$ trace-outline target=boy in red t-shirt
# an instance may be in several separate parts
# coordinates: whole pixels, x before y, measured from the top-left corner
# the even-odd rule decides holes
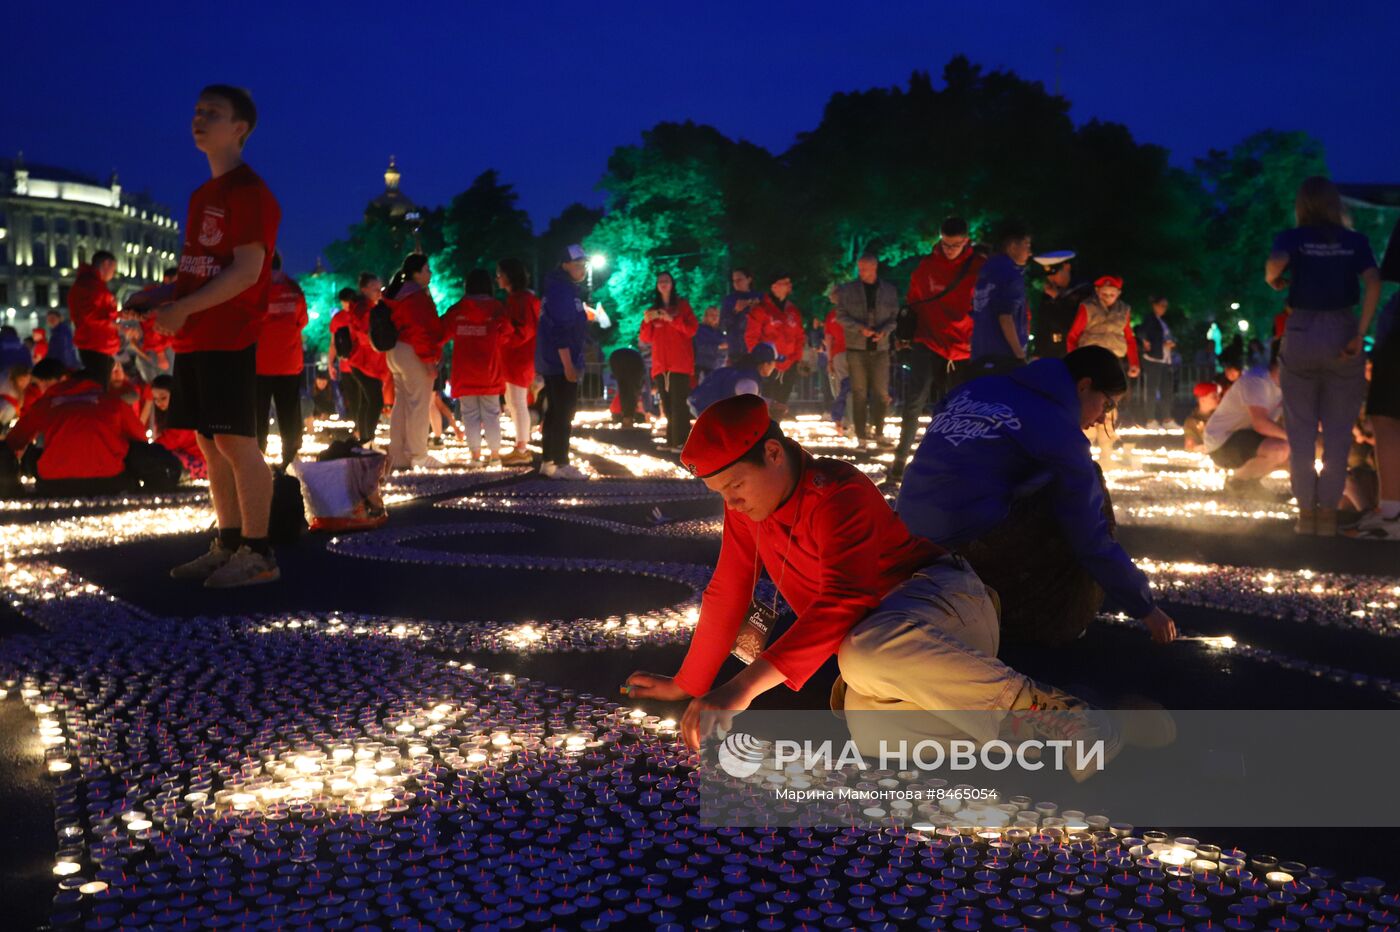
[[[174,301],[157,310],[157,329],[174,337],[175,362],[169,426],[196,431],[208,465],[210,490],[219,532],[207,553],[170,571],[173,578],[203,580],[207,587],[218,588],[270,582],[281,577],[267,538],[273,484],[271,473],[258,448],[256,424],[256,341],[267,304],[281,208],[264,182],[243,161],[242,150],[257,121],[256,109],[248,91],[227,85],[210,85],[199,94],[191,127],[196,147],[207,156],[212,178],[191,195]]]

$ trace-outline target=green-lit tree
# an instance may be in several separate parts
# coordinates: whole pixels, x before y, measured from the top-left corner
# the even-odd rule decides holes
[[[1214,150],[1197,163],[1196,170],[1210,198],[1209,212],[1203,233],[1206,246],[1205,264],[1214,293],[1210,316],[1218,316],[1223,328],[1229,329],[1236,319],[1249,320],[1255,329],[1270,334],[1269,323],[1283,306],[1283,296],[1264,283],[1263,268],[1275,234],[1295,225],[1293,206],[1298,186],[1307,176],[1327,174],[1322,144],[1303,132],[1280,132],[1270,130],[1252,135],[1228,151]],[[1242,305],[1238,312],[1230,309],[1232,302]]]
[[[328,353],[330,320],[339,309],[338,294],[341,289],[356,286],[356,275],[329,271],[318,266],[317,270],[297,278],[306,298],[309,321],[303,335],[303,345],[320,356]]]

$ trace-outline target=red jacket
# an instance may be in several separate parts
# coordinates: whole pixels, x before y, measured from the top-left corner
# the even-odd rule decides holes
[[[940,246],[935,246],[934,250],[920,262],[910,279],[907,301],[916,316],[915,340],[952,362],[970,358],[973,321],[971,314],[974,292],[980,269],[986,260],[968,244],[955,260],[948,260]],[[962,276],[953,290],[936,300],[931,300],[954,282],[961,271]]]
[[[509,293],[505,301],[506,315],[510,330],[502,339],[501,358],[505,382],[519,386],[529,386],[534,379],[535,373],[534,365],[538,324],[540,313],[540,300],[531,290]]]
[[[369,334],[369,317],[371,308],[362,296],[354,305],[350,322],[354,344],[354,349],[349,360],[351,367],[366,376],[391,384],[388,368],[383,353],[373,347]]]
[[[690,305],[683,299],[678,299],[671,310],[673,319],[669,322],[657,319],[645,321],[640,325],[639,336],[640,343],[652,345],[652,360],[651,375],[656,376],[669,372],[694,375],[695,359],[693,339],[698,330],[699,324]]]
[[[89,378],[69,377],[57,383],[26,411],[4,441],[18,457],[31,441],[42,433],[45,439],[44,450],[37,463],[38,477],[50,480],[113,477],[123,472],[125,459],[131,442],[146,442],[146,432],[130,405]]]
[[[181,453],[198,461],[204,461],[204,455],[198,444],[196,432],[188,429],[166,428],[159,433],[155,440],[156,443],[175,453]]]
[[[393,321],[398,330],[398,341],[408,344],[425,363],[435,365],[439,361],[444,340],[443,328],[431,295],[415,283],[409,282],[402,288],[395,299],[384,298],[385,303],[391,308]]]
[[[947,551],[924,539],[912,536],[872,482],[850,464],[832,459],[815,459],[795,444],[788,443],[789,454],[797,453],[802,470],[795,494],[761,524],[726,508],[721,551],[716,569],[704,593],[698,623],[675,683],[694,697],[708,692],[730,651],[753,598],[757,564],[762,564],[798,617],[794,624],[761,655],[783,674],[790,688],[799,689],[836,651],[848,631],[876,607],[891,590]]]
[[[784,372],[800,361],[805,344],[805,334],[800,309],[790,300],[780,309],[771,293],[765,295],[760,303],[750,308],[745,333],[746,350],[751,351],[761,342],[771,343],[778,354],[786,358],[777,363],[777,371]]]
[[[100,276],[95,266],[85,264],[79,267],[75,281],[69,291],[68,301],[70,317],[74,328],[74,344],[76,348],[111,355],[117,354],[122,346],[116,323],[119,308],[115,297]]]
[[[256,374],[266,376],[300,375],[303,370],[302,332],[309,320],[305,296],[298,284],[283,272],[274,271],[270,282],[267,308],[261,320],[256,356]]]
[[[846,351],[846,341],[845,328],[836,320],[836,312],[834,308],[828,313],[824,323],[825,334],[830,338],[830,346],[829,353],[832,358]]]
[[[509,328],[505,307],[500,301],[488,296],[472,296],[459,301],[442,318],[447,339],[454,341],[450,382],[452,397],[501,395],[505,389],[504,371],[501,362],[501,346]]]
[[[48,348],[48,341],[46,332],[41,328],[35,327],[31,335],[34,341],[31,354],[34,363],[36,364],[46,356]]]

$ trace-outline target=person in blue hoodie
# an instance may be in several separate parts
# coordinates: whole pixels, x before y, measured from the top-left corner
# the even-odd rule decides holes
[[[566,246],[557,266],[546,275],[543,283],[536,346],[536,371],[545,381],[546,406],[541,428],[543,460],[539,474],[548,478],[583,479],[586,475],[569,464],[569,446],[572,422],[577,407],[578,385],[584,366],[584,347],[587,335],[587,317],[578,287],[587,275],[587,255],[578,244]]]
[[[999,228],[996,239],[998,250],[981,268],[974,291],[972,312],[973,322],[968,379],[1006,373],[1026,363],[1029,338],[1029,317],[1024,272],[1032,253],[1030,229],[1018,220],[1008,220]]]
[[[48,344],[47,357],[56,359],[70,371],[77,371],[84,368],[74,343],[72,327],[57,310],[49,310],[46,315],[46,321],[48,325]]]
[[[758,343],[752,351],[740,357],[731,365],[715,370],[689,395],[688,405],[696,418],[709,406],[722,399],[742,394],[762,395],[762,386],[776,368],[778,356],[770,343]]]
[[[1127,392],[1127,380],[1117,359],[1107,348],[1083,347],[1060,359],[1042,359],[1006,375],[976,379],[948,397],[935,411],[924,438],[904,476],[896,510],[912,532],[963,554],[985,583],[1000,593],[1003,637],[1024,643],[1064,644],[1081,635],[1096,614],[1106,592],[1118,608],[1141,620],[1159,644],[1175,638],[1175,624],[1153,601],[1148,581],[1114,537],[1113,510],[1083,431],[1101,422]]]
[[[763,295],[753,289],[753,276],[749,268],[737,267],[731,273],[732,291],[722,300],[719,327],[725,333],[728,350],[728,361],[732,366],[745,351],[747,318],[749,310],[761,302]]]

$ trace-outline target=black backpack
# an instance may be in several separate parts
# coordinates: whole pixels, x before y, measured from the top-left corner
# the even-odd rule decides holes
[[[375,349],[381,352],[388,352],[396,346],[398,341],[398,330],[392,319],[392,310],[382,299],[370,310],[369,329],[371,343]]]
[[[342,359],[347,359],[352,355],[354,347],[353,342],[353,338],[349,327],[341,327],[334,332],[333,343],[337,356]]]

